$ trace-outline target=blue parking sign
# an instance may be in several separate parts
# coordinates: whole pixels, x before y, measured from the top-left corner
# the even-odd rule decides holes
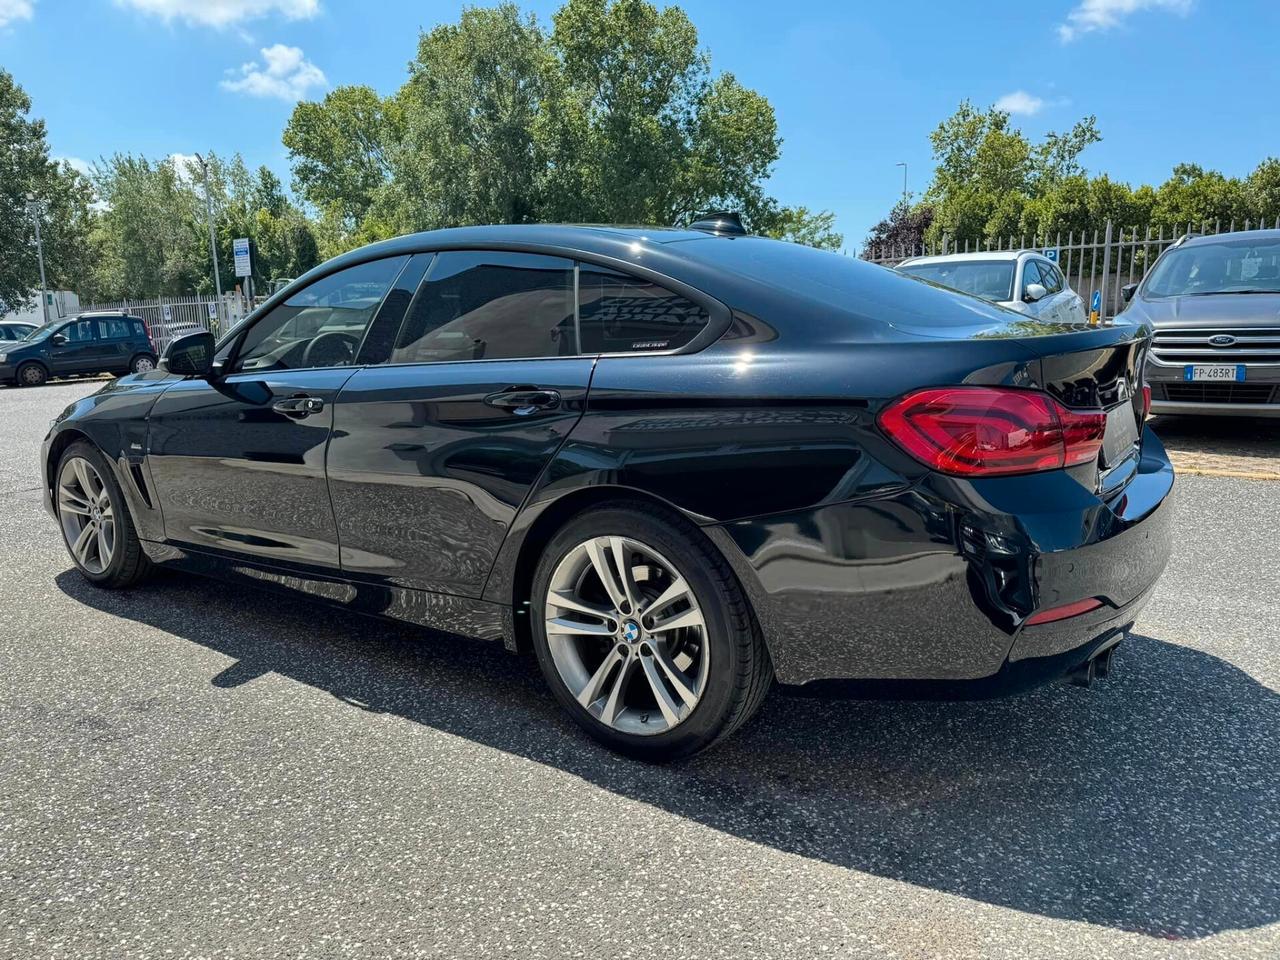
[[[1058,248],[1045,248],[1042,253],[1047,259],[1056,264],[1059,262],[1059,252]]]

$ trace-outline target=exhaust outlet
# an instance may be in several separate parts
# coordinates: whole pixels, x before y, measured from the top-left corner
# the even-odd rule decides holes
[[[1113,670],[1114,655],[1119,644],[1119,640],[1102,650],[1096,652],[1086,661],[1075,667],[1067,673],[1066,678],[1072,685],[1088,688],[1096,680],[1108,678]]]

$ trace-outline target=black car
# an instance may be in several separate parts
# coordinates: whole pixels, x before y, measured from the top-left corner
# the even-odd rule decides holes
[[[178,339],[154,373],[121,379],[67,408],[51,429],[41,453],[46,497],[78,568],[94,584],[131,586],[155,563],[300,593],[332,604],[533,651],[556,698],[585,730],[615,748],[655,759],[691,754],[728,734],[751,716],[774,680],[820,690],[846,680],[914,681],[930,692],[988,694],[1071,673],[1085,680],[1104,670],[1167,562],[1172,465],[1145,423],[1143,368],[1152,333],[1145,326],[1044,324],[1030,337],[1020,314],[855,259],[747,235],[724,220],[707,229],[516,226],[442,230],[375,244],[330,261],[280,291],[217,344],[205,333]]]
[[[157,358],[143,321],[138,317],[114,313],[110,314],[85,314],[73,318],[51,321],[28,333],[24,339],[16,343],[0,342],[0,382],[36,387],[55,376],[107,373],[118,374],[149,372],[155,368]]]

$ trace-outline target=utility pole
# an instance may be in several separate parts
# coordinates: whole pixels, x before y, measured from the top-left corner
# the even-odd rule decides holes
[[[34,194],[28,194],[28,200],[27,209],[33,219],[35,231],[40,279],[40,298],[43,321],[46,325],[49,321],[47,297],[47,287],[40,224],[42,209]]]
[[[894,166],[899,166],[903,168],[903,190],[902,201],[905,206],[908,202],[907,175],[908,170],[908,166],[906,162],[899,162]]]
[[[214,222],[210,192],[208,164],[200,154],[194,154],[202,167],[210,250],[213,267],[217,298],[220,304],[222,297],[222,291],[217,257]]]

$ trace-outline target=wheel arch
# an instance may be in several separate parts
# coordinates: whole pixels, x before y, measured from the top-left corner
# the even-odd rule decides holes
[[[601,484],[571,491],[541,506],[524,528],[511,534],[519,538],[512,551],[514,557],[505,565],[507,573],[495,569],[485,592],[490,598],[502,600],[510,605],[512,626],[509,646],[520,654],[532,650],[531,623],[528,614],[535,571],[544,550],[560,529],[583,512],[604,504],[630,503],[657,509],[703,538],[715,551],[724,554],[724,541],[707,535],[707,531],[669,501],[646,491],[621,485]],[[752,584],[742,583],[742,567],[726,557],[758,621],[756,602],[759,595]]]

